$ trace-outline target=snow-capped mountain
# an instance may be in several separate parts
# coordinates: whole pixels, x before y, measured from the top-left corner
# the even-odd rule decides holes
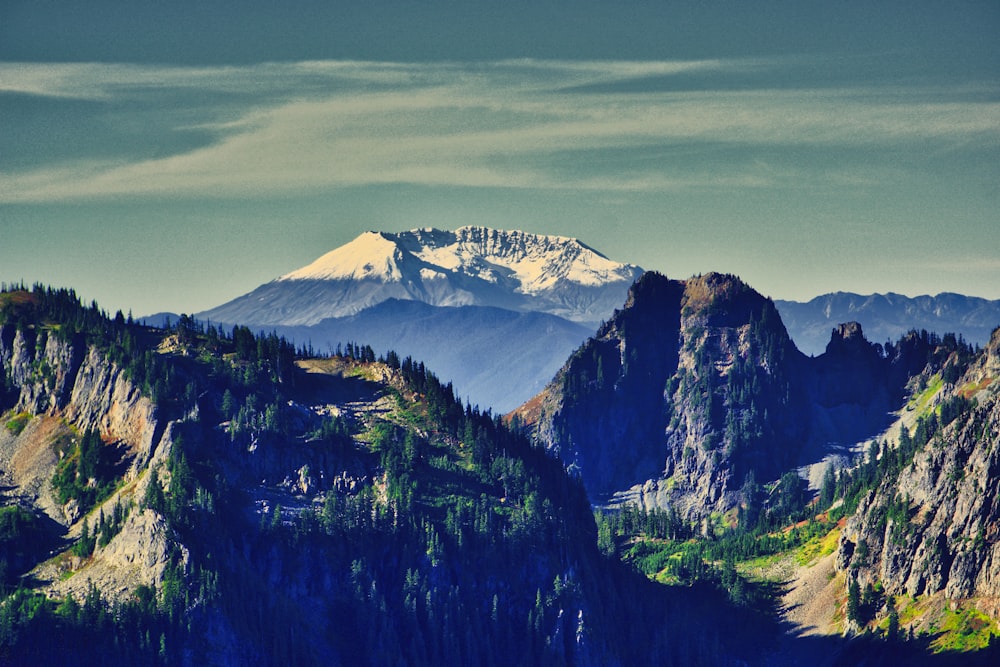
[[[216,322],[262,325],[313,325],[326,319],[354,315],[365,309],[391,299],[420,301],[435,306],[489,306],[524,312],[544,312],[587,325],[596,325],[622,304],[629,285],[643,272],[638,266],[614,262],[575,239],[467,226],[453,231],[426,229],[397,233],[368,231],[349,243],[226,304],[197,315]]]

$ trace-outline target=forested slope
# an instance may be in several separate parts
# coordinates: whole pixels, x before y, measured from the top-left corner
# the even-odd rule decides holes
[[[464,405],[420,363],[390,355],[378,360],[369,347],[351,344],[331,358],[309,358],[276,336],[256,336],[241,326],[225,332],[183,318],[169,332],[146,328],[80,304],[72,292],[38,287],[0,295],[0,356],[4,371],[2,555],[4,598],[0,604],[0,657],[13,664],[657,664],[728,663],[752,658],[775,629],[765,616],[729,605],[711,590],[664,590],[598,550],[595,522],[585,492],[556,459],[506,428],[499,418]],[[745,630],[734,634],[713,621],[721,612]]]

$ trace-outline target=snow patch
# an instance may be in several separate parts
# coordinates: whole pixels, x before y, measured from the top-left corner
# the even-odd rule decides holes
[[[400,281],[402,277],[400,266],[403,255],[398,246],[388,235],[373,231],[364,233],[348,244],[327,253],[308,265],[278,278],[279,281],[296,280],[313,280],[374,279],[386,282]]]
[[[419,274],[422,280],[441,280],[446,279],[447,276],[442,272],[432,268],[425,267],[420,270]]]

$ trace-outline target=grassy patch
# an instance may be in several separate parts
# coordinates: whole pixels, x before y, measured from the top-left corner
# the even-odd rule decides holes
[[[6,423],[6,427],[9,432],[16,436],[21,433],[32,418],[31,414],[27,412],[22,412],[10,418]]]
[[[796,559],[800,565],[808,565],[821,558],[832,553],[836,550],[839,540],[841,532],[839,528],[835,528],[823,536],[817,536],[811,538],[797,550]]]
[[[759,582],[781,583],[788,579],[793,569],[789,552],[786,551],[742,561],[736,564],[737,571],[749,580]]]
[[[941,634],[935,638],[931,645],[935,651],[940,652],[948,651],[955,652],[977,651],[987,647],[991,636],[997,628],[990,617],[974,608],[964,608],[960,606],[953,610],[949,607],[945,608],[938,627]]]
[[[683,583],[676,575],[672,574],[672,569],[666,567],[652,576],[653,580],[661,584],[669,586],[679,586]],[[671,556],[671,560],[679,561],[681,557],[680,553],[673,556]]]
[[[916,412],[917,416],[921,416],[929,412],[932,399],[939,392],[943,385],[943,380],[941,374],[937,373],[931,377],[926,388],[921,392],[910,399],[907,408],[911,411]]]
[[[744,561],[739,565],[748,571],[769,569],[787,557],[786,551],[759,557]]]
[[[907,627],[913,622],[921,617],[925,611],[918,603],[916,599],[907,595],[896,596],[896,606],[901,627]]]

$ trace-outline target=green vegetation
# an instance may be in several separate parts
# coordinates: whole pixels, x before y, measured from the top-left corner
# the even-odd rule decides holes
[[[71,441],[68,447],[64,444],[57,450],[60,460],[52,480],[57,499],[62,505],[72,499],[77,501],[81,510],[85,512],[110,496],[117,482],[117,463],[114,459],[113,448],[106,446],[97,432],[90,429],[81,437]]]
[[[907,409],[921,415],[928,413],[932,400],[942,388],[943,384],[943,380],[940,373],[936,373],[930,379],[926,381],[924,388],[917,394],[911,397],[907,405]]]
[[[5,594],[15,584],[17,577],[22,573],[51,546],[52,540],[45,530],[39,517],[25,509],[17,506],[0,507],[0,595]]]
[[[170,600],[147,587],[139,587],[130,599],[124,602],[112,603],[105,599],[93,583],[81,603],[71,596],[56,600],[21,587],[0,602],[0,649],[6,660],[12,648],[21,648],[21,653],[14,653],[14,665],[19,663],[18,655],[29,656],[31,664],[66,664],[72,654],[73,664],[133,664],[162,665],[181,664],[186,626],[170,616]],[[85,653],[71,648],[86,646]]]
[[[646,575],[662,583],[685,586],[707,585],[723,591],[735,605],[765,609],[770,605],[770,582],[754,580],[740,573],[761,565],[761,560],[773,556],[784,556],[793,552],[808,562],[835,549],[837,530],[824,515],[783,527],[770,527],[768,511],[754,528],[743,525],[723,526],[720,522],[706,534],[687,523],[672,509],[647,511],[628,505],[619,511],[596,513],[599,544],[605,553],[616,554]],[[800,513],[808,511],[803,504],[798,507]]]
[[[16,436],[21,434],[21,433],[33,416],[29,413],[23,412],[13,416],[6,422],[5,426],[10,433]]]
[[[1000,636],[997,625],[989,616],[973,607],[957,606],[953,610],[950,605],[944,608],[940,619],[929,634],[936,635],[931,645],[937,652],[961,652],[976,651],[986,648]]]

